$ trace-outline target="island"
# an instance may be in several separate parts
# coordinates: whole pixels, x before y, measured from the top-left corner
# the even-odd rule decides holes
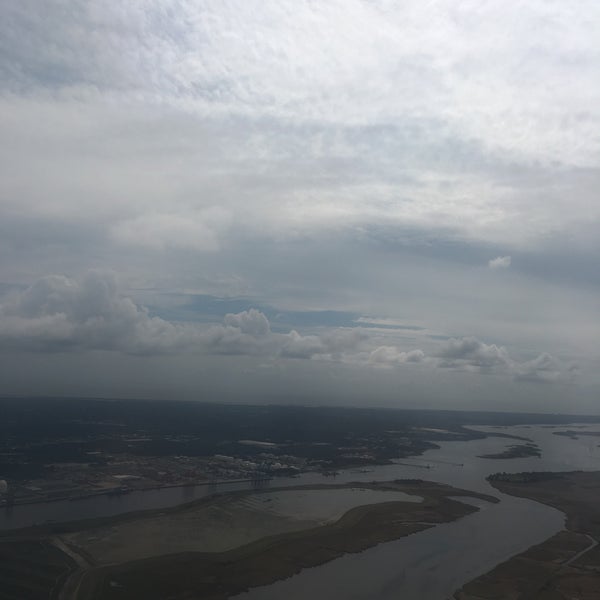
[[[541,457],[541,451],[537,445],[533,443],[522,444],[512,445],[502,452],[481,455],[477,458],[494,459],[514,459],[518,458]]]

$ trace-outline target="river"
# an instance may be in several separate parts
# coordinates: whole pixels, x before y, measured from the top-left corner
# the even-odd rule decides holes
[[[478,512],[453,522],[441,525],[399,540],[382,544],[358,554],[348,555],[321,566],[304,570],[289,579],[236,596],[236,600],[260,600],[322,598],[330,600],[396,600],[400,598],[427,600],[446,600],[465,583],[486,572],[510,557],[546,539],[564,527],[564,514],[552,508],[529,500],[504,495],[492,488],[485,479],[488,474],[500,471],[514,472],[540,470],[597,470],[600,466],[599,438],[583,437],[576,440],[552,434],[556,430],[544,427],[509,427],[501,429],[477,428],[491,432],[498,431],[529,437],[542,448],[542,457],[504,460],[477,458],[482,454],[495,453],[518,441],[500,438],[442,444],[440,449],[427,452],[422,458],[401,461],[431,468],[424,469],[402,465],[379,468],[371,474],[384,479],[416,476],[494,495],[501,500],[497,505],[473,499],[469,501],[481,508]],[[583,429],[598,430],[598,426]]]
[[[439,449],[427,451],[422,457],[402,460],[397,464],[376,467],[364,473],[354,470],[343,471],[335,478],[325,478],[313,472],[297,478],[284,478],[271,481],[270,486],[285,486],[311,483],[386,480],[409,478],[427,479],[493,495],[502,500],[497,504],[471,499],[481,510],[454,522],[441,525],[396,541],[382,544],[358,554],[348,555],[321,566],[304,570],[292,578],[239,595],[237,600],[268,600],[285,597],[289,600],[311,597],[335,600],[390,600],[394,598],[418,598],[422,600],[446,600],[460,586],[506,559],[551,536],[563,527],[564,517],[559,511],[529,500],[502,495],[489,485],[485,477],[494,472],[593,470],[600,469],[600,438],[582,437],[576,440],[554,434],[556,430],[573,429],[571,425],[567,427],[523,426],[495,428],[477,427],[481,431],[508,433],[529,438],[538,444],[542,451],[542,458],[533,457],[507,460],[477,458],[481,455],[499,452],[518,440],[494,437],[466,442],[442,442]],[[12,529],[51,520],[60,521],[113,515],[134,511],[172,506],[214,493],[252,488],[252,483],[237,483],[142,491],[120,496],[99,496],[86,499],[7,507],[0,514],[0,529]],[[599,425],[586,425],[580,431],[600,429]]]

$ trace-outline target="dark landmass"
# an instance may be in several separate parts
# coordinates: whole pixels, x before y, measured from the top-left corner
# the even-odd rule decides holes
[[[359,552],[383,542],[390,541],[475,512],[477,508],[451,499],[457,496],[477,497],[496,503],[496,498],[439,484],[413,480],[368,484],[371,489],[398,491],[423,497],[422,504],[394,501],[358,507],[350,510],[334,523],[279,535],[270,536],[225,552],[187,552],[106,566],[96,566],[92,564],[72,575],[66,586],[65,597],[79,600],[106,599],[149,600],[195,598],[222,600],[253,587],[269,584],[297,573],[302,569],[319,565],[349,553]],[[348,484],[329,488],[352,486]]]
[[[125,493],[130,490],[183,485],[194,485],[232,479],[264,479],[311,470],[334,474],[337,469],[388,463],[394,459],[419,455],[443,441],[463,441],[482,438],[490,435],[528,440],[500,432],[485,434],[464,427],[471,425],[506,425],[538,423],[600,422],[600,417],[447,411],[285,406],[259,406],[212,404],[195,402],[84,399],[79,398],[0,398],[0,480],[7,480],[9,493],[0,503],[42,502],[105,493]]]
[[[550,505],[562,511],[567,515],[566,528],[548,540],[505,562],[486,574],[465,585],[455,596],[456,600],[494,600],[502,598],[536,600],[558,600],[565,599],[596,600],[600,598],[600,513],[600,472],[573,472],[569,473],[540,473],[500,474],[489,478],[493,486],[504,493],[527,498]]]
[[[436,446],[437,441],[478,439],[485,435],[463,428],[457,414],[430,412],[427,419],[408,411],[280,406],[243,406],[182,402],[64,399],[0,399],[0,479],[8,482],[8,494],[0,502],[14,504],[78,498],[92,495],[171,486],[207,484],[241,479],[262,480],[309,471],[335,474],[338,469],[388,463],[397,458],[418,455]]]
[[[479,458],[494,459],[509,459],[535,457],[541,457],[541,452],[538,446],[532,443],[526,443],[528,444],[513,445],[501,452],[488,454],[479,456]]]

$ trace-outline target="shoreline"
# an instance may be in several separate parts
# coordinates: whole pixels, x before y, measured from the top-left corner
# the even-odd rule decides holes
[[[235,479],[229,480],[203,481],[192,483],[172,484],[158,485],[139,488],[132,488],[121,491],[120,488],[113,488],[109,490],[103,491],[92,492],[74,496],[62,496],[54,498],[40,499],[11,502],[9,503],[5,502],[0,504],[0,509],[37,504],[42,504],[65,501],[76,501],[105,496],[119,496],[126,495],[137,492],[154,491],[164,489],[182,488],[206,486],[226,484],[249,483],[255,481],[266,482],[276,479],[271,477],[258,479],[250,478]]]

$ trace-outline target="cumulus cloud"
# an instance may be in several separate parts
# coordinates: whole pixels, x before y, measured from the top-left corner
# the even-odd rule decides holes
[[[461,339],[452,339],[446,342],[439,351],[438,355],[441,360],[439,366],[448,367],[465,366],[486,369],[494,367],[505,367],[510,363],[510,359],[506,349],[493,344],[489,345],[484,343],[473,337],[466,337]]]
[[[238,313],[229,313],[224,317],[223,324],[212,326],[201,336],[201,345],[206,351],[217,354],[277,356],[282,348],[282,335],[271,333],[270,324],[266,316],[257,309],[252,308]]]
[[[0,351],[57,352],[63,353],[102,350],[138,355],[186,353],[190,354],[237,355],[255,356],[270,359],[307,359],[354,363],[358,365],[401,369],[410,364],[422,364],[432,369],[438,368],[479,373],[497,373],[521,382],[551,383],[571,381],[577,373],[577,365],[566,366],[546,352],[530,360],[519,361],[511,357],[505,347],[486,343],[474,337],[454,338],[437,345],[428,356],[422,349],[407,349],[389,344],[381,345],[360,328],[323,328],[317,333],[304,335],[293,329],[287,333],[273,332],[266,314],[254,308],[225,315],[221,324],[204,326],[191,322],[171,322],[150,314],[148,310],[120,293],[114,273],[91,271],[79,280],[57,275],[43,277],[24,290],[9,293],[0,305]]]
[[[91,271],[79,280],[55,275],[43,277],[25,290],[10,294],[0,306],[0,348],[4,349],[44,352],[63,352],[89,350],[117,351],[132,354],[153,354],[181,352],[263,356],[307,359],[317,356],[336,360],[357,349],[368,337],[357,329],[325,331],[321,334],[304,336],[294,330],[286,334],[272,332],[269,321],[264,313],[254,308],[237,313],[226,313],[222,324],[202,328],[193,322],[174,323],[149,314],[148,310],[119,293],[115,275],[109,272]]]
[[[397,347],[389,346],[380,346],[372,351],[369,356],[369,362],[376,365],[392,367],[391,366],[401,365],[407,363],[419,363],[425,360],[425,353],[419,349],[408,351],[400,351]]]
[[[301,336],[297,331],[293,330],[287,334],[280,351],[281,356],[291,358],[310,358],[317,354],[323,354],[324,348],[321,339],[317,336],[313,335],[307,336]]]
[[[355,351],[368,337],[363,332],[355,329],[338,329],[340,330],[327,331],[320,335],[301,336],[297,331],[293,330],[285,336],[281,351],[281,356],[293,358],[309,358],[316,355],[326,356],[337,359],[341,358],[345,353]]]
[[[250,310],[235,314],[230,313],[225,316],[224,321],[225,324],[233,328],[237,328],[243,333],[250,334],[256,336],[262,336],[267,335],[270,331],[270,325],[268,320],[264,314],[256,309],[252,308]]]
[[[546,353],[543,353],[534,359],[521,363],[515,363],[513,366],[514,378],[519,381],[526,381],[548,383],[555,382],[565,378],[565,374],[562,370],[559,361],[554,357]],[[574,365],[570,365],[567,371],[566,377],[571,377],[574,375]]]
[[[543,353],[531,360],[519,361],[512,358],[504,347],[493,344],[487,344],[474,337],[467,337],[459,339],[450,339],[437,351],[438,367],[487,373],[495,372],[509,375],[516,381],[543,382],[547,383],[572,380],[577,370],[577,366],[573,364],[567,367],[554,357],[547,353]]]
[[[510,267],[511,263],[511,256],[499,256],[495,258],[490,260],[489,260],[488,264],[489,268],[494,269],[505,269]]]
[[[0,307],[0,343],[4,348],[46,351],[69,351],[85,349],[116,350],[131,353],[138,353],[170,351],[192,343],[192,338],[186,328],[149,315],[148,311],[131,300],[118,294],[115,276],[111,273],[92,271],[80,280],[54,275],[41,278],[24,291],[12,295]]]

